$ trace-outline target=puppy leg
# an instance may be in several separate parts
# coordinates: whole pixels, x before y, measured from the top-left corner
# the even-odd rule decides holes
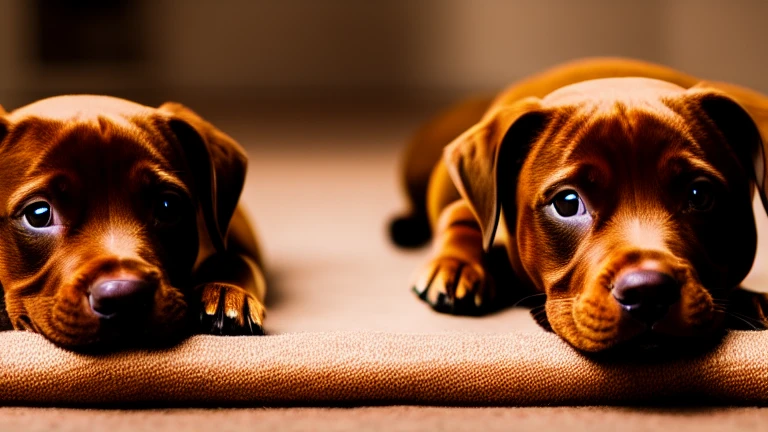
[[[434,246],[434,258],[419,271],[413,289],[415,293],[437,311],[462,315],[476,315],[484,313],[495,294],[494,284],[487,271],[480,227],[465,200],[458,200],[444,208],[436,224]]]
[[[215,254],[202,263],[196,274],[198,285],[196,291],[200,297],[200,333],[227,335],[263,335],[263,322],[265,314],[264,300],[266,292],[266,284],[260,261],[254,234],[243,213],[238,209],[234,214],[230,227],[227,252]]]

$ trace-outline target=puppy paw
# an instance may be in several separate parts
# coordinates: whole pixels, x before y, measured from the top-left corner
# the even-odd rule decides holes
[[[490,303],[494,296],[493,282],[486,272],[482,265],[463,261],[452,257],[439,257],[426,265],[420,272],[412,289],[417,296],[426,302],[436,311],[458,315],[480,315],[487,312]]]
[[[201,292],[200,333],[231,336],[238,335],[264,335],[263,322],[265,311],[263,304],[255,297],[242,288],[234,285],[223,283],[208,283],[198,288]]]

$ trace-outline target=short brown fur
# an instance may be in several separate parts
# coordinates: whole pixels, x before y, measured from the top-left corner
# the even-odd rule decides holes
[[[265,284],[257,244],[248,220],[237,206],[247,169],[247,157],[238,143],[187,108],[171,102],[155,109],[116,98],[100,96],[64,96],[43,100],[9,113],[0,113],[0,277],[10,322],[15,329],[39,332],[57,344],[68,347],[86,347],[135,339],[140,342],[165,340],[192,332],[220,334],[260,334],[264,313]],[[154,292],[147,314],[119,324],[94,312],[88,296],[94,284],[105,279],[129,279],[152,285]],[[55,219],[51,226],[37,229],[25,224],[24,206],[42,200],[50,203]],[[178,217],[169,221],[157,219],[155,206],[163,194],[173,194]]]
[[[425,220],[434,236],[433,257],[416,275],[413,290],[436,310],[459,314],[480,314],[497,308],[500,290],[545,292],[546,304],[536,316],[579,350],[602,351],[645,333],[646,327],[628,318],[611,294],[614,281],[627,271],[650,269],[668,274],[680,284],[680,298],[653,328],[654,333],[674,337],[707,336],[719,332],[729,311],[749,314],[749,319],[765,322],[765,296],[733,292],[751,268],[757,246],[751,203],[755,184],[765,204],[764,142],[768,139],[768,97],[731,84],[704,81],[663,66],[626,59],[589,59],[559,66],[508,87],[480,112],[477,104],[461,105],[426,124],[409,147],[404,176],[411,208],[410,221]],[[701,214],[681,207],[680,183],[696,175],[704,176],[723,189],[713,210]],[[577,189],[589,208],[589,222],[579,225],[558,223],[548,212],[555,192],[566,187]],[[500,274],[492,274],[487,255],[494,242],[506,248],[515,286],[496,286]],[[449,138],[430,130],[452,131],[450,124],[466,126],[466,130]],[[434,167],[429,177],[422,175],[427,164]],[[437,161],[435,149],[443,149],[443,158]],[[395,239],[413,234],[395,232]]]

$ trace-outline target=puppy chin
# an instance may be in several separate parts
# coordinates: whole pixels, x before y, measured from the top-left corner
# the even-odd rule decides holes
[[[171,286],[159,270],[144,263],[116,263],[113,259],[85,266],[71,282],[59,287],[55,296],[36,303],[34,309],[38,314],[30,313],[30,329],[40,332],[56,344],[69,348],[89,348],[97,345],[107,347],[113,342],[119,341],[121,346],[130,345],[131,339],[144,344],[172,339],[185,329],[187,304],[183,294],[180,290]],[[145,309],[127,307],[116,313],[102,313],[94,308],[94,287],[110,281],[149,284]],[[110,298],[112,307],[119,307],[123,298]]]
[[[86,297],[73,285],[62,286],[55,297],[49,298],[51,302],[42,302],[41,298],[36,308],[30,311],[30,322],[33,327],[57,345],[74,348],[90,345],[99,341],[101,336],[99,319],[92,313]],[[40,313],[40,320],[34,312],[47,307],[50,314]]]
[[[609,265],[581,289],[571,288],[569,292],[581,292],[573,298],[548,298],[545,306],[548,320],[553,331],[579,350],[587,352],[600,352],[621,346],[636,345],[655,346],[674,341],[705,339],[721,332],[724,326],[725,314],[716,304],[709,292],[698,280],[694,269],[681,260],[670,258],[665,265],[669,265],[669,272],[674,274],[677,279],[683,281],[680,291],[680,299],[670,307],[667,313],[654,322],[642,322],[627,312],[611,293],[617,276],[629,267],[626,259],[622,258],[614,266]]]
[[[651,329],[654,333],[677,338],[695,338],[706,337],[719,332],[725,328],[726,318],[726,311],[722,308],[717,308],[708,291],[702,286],[692,283],[688,293],[669,313],[664,319],[654,323]]]
[[[578,350],[590,353],[604,352],[626,347],[643,348],[653,348],[707,340],[720,334],[724,330],[725,313],[714,309],[707,319],[694,323],[687,321],[679,314],[672,314],[649,326],[637,321],[620,311],[616,315],[616,319],[605,318],[601,319],[594,311],[587,311],[591,306],[578,300],[570,302],[554,302],[546,306],[548,320],[554,332]]]
[[[605,351],[630,340],[642,334],[646,330],[643,324],[624,319],[621,309],[607,298],[602,302],[580,296],[572,300],[548,300],[546,304],[547,317],[553,330],[557,334],[578,350],[593,353]]]

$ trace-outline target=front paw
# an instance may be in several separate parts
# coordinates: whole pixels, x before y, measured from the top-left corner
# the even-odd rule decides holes
[[[420,272],[413,287],[413,291],[436,311],[458,315],[480,315],[487,312],[495,292],[492,280],[481,264],[468,262],[452,257],[438,257],[426,265]]]
[[[200,333],[231,336],[238,335],[264,335],[263,322],[265,311],[263,304],[255,297],[242,288],[231,284],[221,283],[208,283],[197,288],[201,291],[201,309],[199,317]]]

